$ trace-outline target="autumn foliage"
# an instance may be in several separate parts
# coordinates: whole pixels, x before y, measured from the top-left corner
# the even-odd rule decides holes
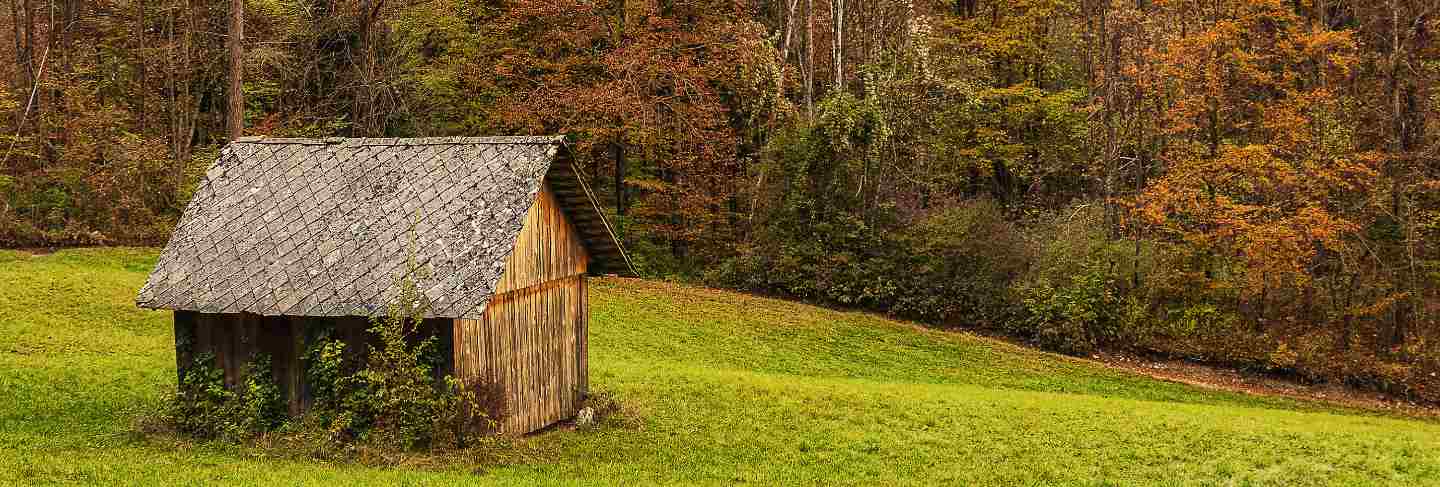
[[[982,0],[920,1],[876,0],[254,0],[246,1],[243,116],[247,134],[280,137],[565,134],[642,271],[827,303],[878,310],[935,324],[998,330],[1052,349],[1081,354],[1104,348],[1175,356],[1375,388],[1418,400],[1440,401],[1440,155],[1437,148],[1440,6],[1428,1],[1341,2],[1336,0]],[[227,0],[12,0],[3,16],[0,121],[0,246],[162,244],[207,164],[225,140]]]

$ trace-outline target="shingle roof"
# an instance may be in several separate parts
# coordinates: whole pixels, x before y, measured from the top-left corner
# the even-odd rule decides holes
[[[394,284],[406,273],[409,250],[427,272],[417,278],[419,289],[432,301],[431,317],[479,317],[493,292],[528,210],[536,198],[547,172],[569,164],[551,164],[564,149],[561,137],[415,138],[411,139],[242,139],[225,147],[196,192],[136,301],[142,307],[221,313],[247,312],[264,315],[330,316],[367,315],[383,312],[396,293]],[[604,254],[620,256],[627,271],[628,260],[608,233]],[[605,225],[598,213],[587,218]]]

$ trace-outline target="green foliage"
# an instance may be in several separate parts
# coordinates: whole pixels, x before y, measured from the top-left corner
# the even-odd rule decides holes
[[[775,230],[773,243],[750,250],[716,268],[706,277],[712,283],[848,306],[887,311],[901,316],[950,325],[983,325],[1002,321],[1009,314],[1008,285],[1024,269],[1026,248],[1015,227],[1006,222],[999,206],[984,200],[940,211],[903,230],[881,231],[841,214],[837,221]]]
[[[240,383],[233,388],[225,384],[223,371],[214,365],[214,356],[207,353],[197,354],[181,380],[177,392],[162,412],[165,421],[179,431],[199,438],[236,440],[273,430],[282,424],[287,414],[278,386],[274,383],[269,356],[262,354],[254,356],[243,371]]]
[[[898,233],[897,247],[906,258],[904,267],[894,270],[897,274],[908,275],[908,286],[895,296],[893,311],[902,316],[950,325],[985,326],[1006,321],[1012,317],[1010,284],[1026,269],[1029,251],[1017,227],[1008,221],[1002,209],[993,200],[984,199],[940,210]]]
[[[442,410],[456,405],[443,397],[454,392],[448,389],[452,384],[437,388],[428,356],[435,343],[434,336],[421,338],[420,330],[429,304],[417,290],[413,280],[401,280],[399,296],[386,315],[372,319],[369,331],[377,343],[368,350],[366,367],[358,372],[355,378],[361,385],[349,401],[356,406],[350,412],[367,418],[370,426],[365,432],[366,439],[380,445],[403,449],[429,446],[433,438],[438,417],[455,415]]]
[[[408,277],[397,282],[397,295],[385,314],[372,318],[368,331],[373,340],[363,355],[363,363],[357,365],[343,342],[331,338],[322,330],[305,352],[307,384],[311,384],[312,405],[297,434],[313,436],[303,428],[319,428],[327,432],[320,442],[354,442],[383,450],[414,450],[451,446],[463,448],[476,437],[495,428],[494,418],[503,412],[503,403],[497,402],[495,385],[481,382],[466,383],[447,375],[437,380],[437,345],[433,330],[426,330],[424,320],[429,304],[412,279]],[[419,268],[412,260],[409,269],[415,273]]]
[[[1032,336],[1042,348],[1073,354],[1089,354],[1101,343],[1112,343],[1118,334],[1118,318],[1114,313],[1121,311],[1121,300],[1113,291],[1109,271],[1091,262],[1078,273],[1069,277],[1065,282],[1058,285],[1042,278],[1021,288],[1025,319],[1020,321],[1024,328],[1016,331]]]
[[[343,341],[329,338],[328,334],[322,332],[307,348],[302,358],[306,366],[305,371],[306,381],[310,386],[310,393],[316,411],[328,411],[338,408],[338,402],[344,397],[348,384],[349,375],[345,370],[346,349]]]
[[[1001,325],[1013,334],[1032,339],[1042,348],[1073,354],[1088,354],[1101,345],[1131,344],[1147,331],[1144,319],[1145,304],[1129,292],[1125,276],[1148,275],[1151,266],[1147,247],[1136,247],[1130,242],[1111,240],[1103,223],[1103,213],[1099,207],[1081,206],[1070,210],[1056,213],[1033,225],[1029,239],[1035,250],[1027,270],[1014,286],[1021,310],[1020,318]]]

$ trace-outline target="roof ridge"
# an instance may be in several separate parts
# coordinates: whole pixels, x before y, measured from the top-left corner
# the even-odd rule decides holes
[[[464,145],[495,144],[526,144],[547,145],[564,143],[566,137],[559,135],[547,136],[499,136],[477,137],[425,137],[403,138],[355,138],[337,137],[315,138],[289,138],[281,137],[249,136],[237,138],[233,143],[278,144],[319,145],[339,145],[349,147],[382,146]]]

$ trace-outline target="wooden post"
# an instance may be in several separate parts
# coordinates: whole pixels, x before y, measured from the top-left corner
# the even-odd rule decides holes
[[[302,359],[306,349],[304,330],[305,319],[297,317],[284,318],[285,329],[289,332],[290,349],[291,353],[286,359],[289,364],[286,380],[286,387],[289,413],[293,416],[298,416],[308,404],[306,399],[307,395],[304,390],[304,367],[305,363]]]

